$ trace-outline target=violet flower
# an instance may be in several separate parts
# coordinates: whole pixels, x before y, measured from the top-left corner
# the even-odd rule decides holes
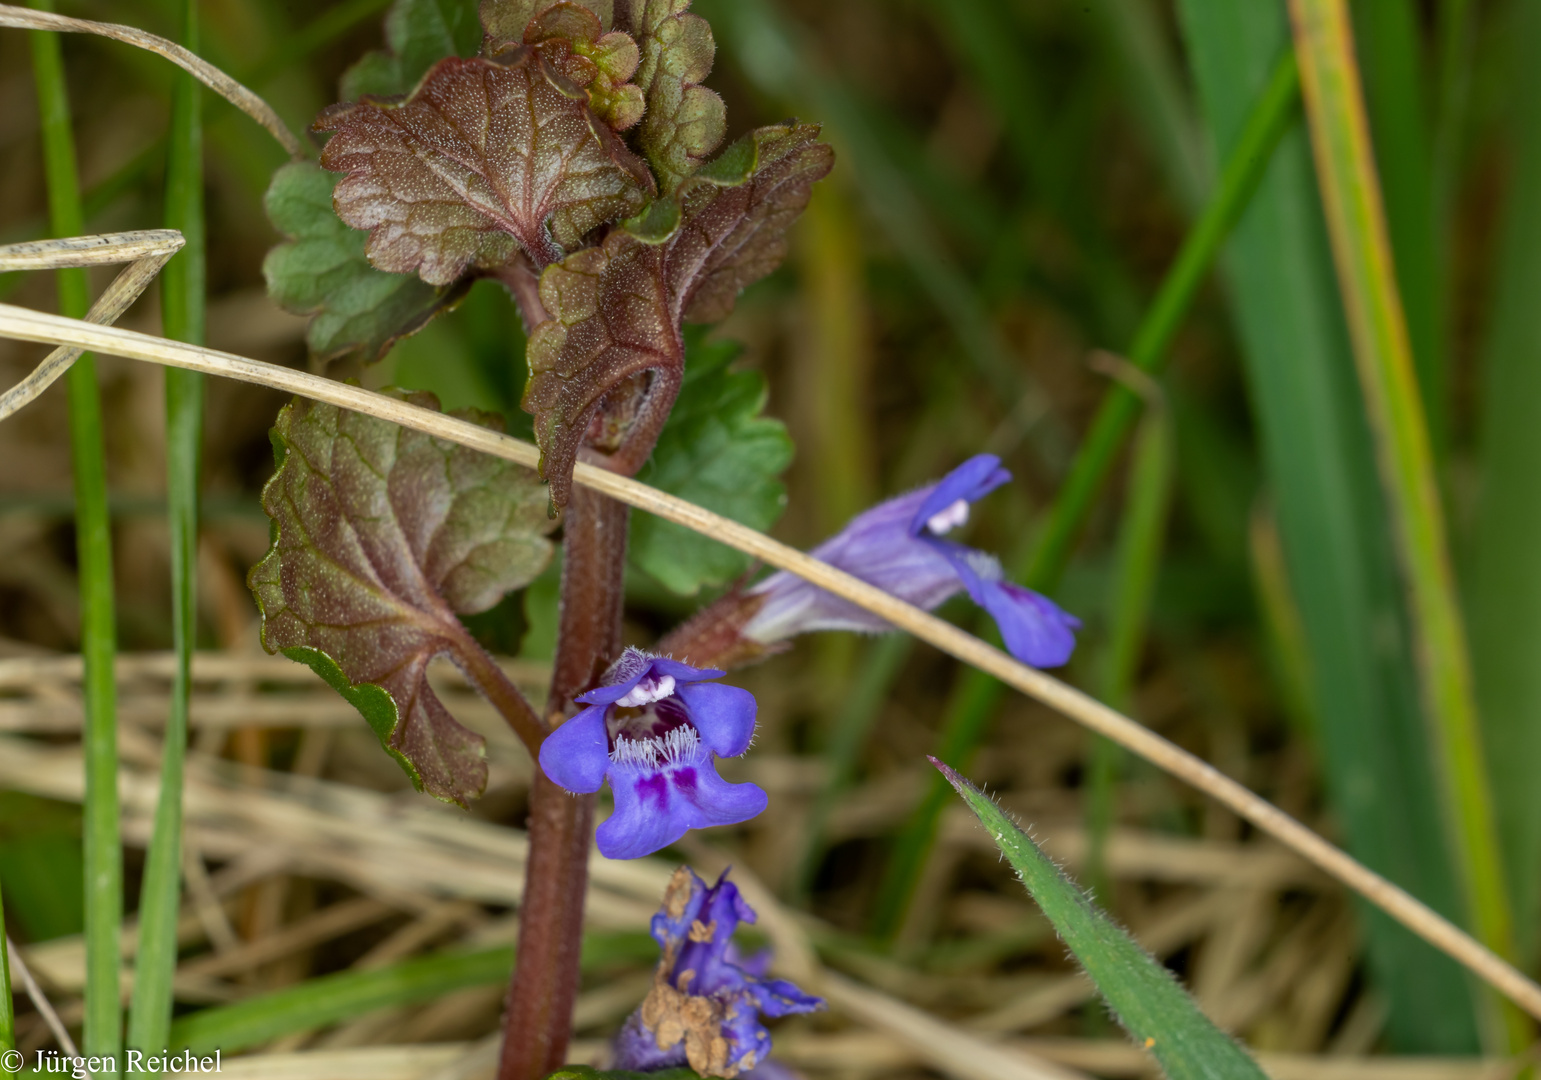
[[[790,982],[764,977],[765,960],[745,961],[737,956],[731,937],[740,922],[755,923],[756,915],[724,873],[711,888],[688,867],[680,867],[670,881],[660,912],[652,918],[651,933],[663,951],[648,998],[628,1019],[616,1039],[616,1069],[650,1071],[687,1065],[701,1076],[731,1078],[745,1076],[766,1062],[772,1042],[760,1018],[811,1012],[825,1007],[822,999],[805,994]],[[761,1068],[754,1073],[757,1078],[769,1072]]]
[[[600,853],[615,859],[641,858],[675,842],[690,829],[738,823],[759,815],[767,806],[766,792],[752,783],[729,784],[716,773],[715,758],[740,755],[748,749],[755,728],[756,702],[748,690],[701,681],[722,677],[723,670],[702,669],[629,647],[604,675],[601,686],[575,699],[588,707],[547,736],[539,752],[540,767],[552,781],[574,793],[593,793],[609,779],[614,799],[614,813],[596,831]]]
[[[942,538],[968,521],[970,504],[1012,479],[998,457],[978,454],[935,483],[882,503],[856,516],[843,531],[813,550],[810,554],[928,611],[963,589],[996,620],[1008,651],[1018,659],[1039,668],[1060,666],[1069,660],[1081,622],[1041,595],[1005,579],[1001,565],[994,556]],[[812,630],[893,631],[884,619],[782,570],[749,591],[764,599],[741,633],[764,646]]]

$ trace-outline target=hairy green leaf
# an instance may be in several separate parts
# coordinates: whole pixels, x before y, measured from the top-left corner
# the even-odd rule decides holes
[[[930,759],[979,818],[1045,914],[1096,985],[1112,1012],[1136,1043],[1151,1052],[1171,1080],[1264,1080],[1264,1073],[1235,1041],[1215,1027],[1164,966],[1157,962],[1087,897],[1042,851],[999,806],[951,768],[934,758]]]
[[[672,191],[693,172],[721,142],[726,130],[726,109],[719,95],[700,84],[712,70],[716,47],[708,21],[687,11],[691,0],[620,0],[616,14],[618,26],[635,37],[642,57],[636,81],[645,94],[646,109],[637,141],[666,191]]]
[[[306,339],[315,360],[322,362],[355,353],[368,363],[379,359],[397,339],[415,332],[462,296],[465,283],[449,287],[433,287],[412,274],[391,274],[372,268],[365,254],[366,234],[345,225],[332,210],[332,191],[339,178],[306,161],[286,164],[275,173],[264,202],[270,220],[289,240],[270,251],[262,266],[271,298],[288,311],[311,316]]]
[[[456,55],[464,57],[474,55],[483,38],[474,0],[395,0],[385,18],[387,50],[368,53],[345,72],[341,81],[341,95],[344,100],[355,100],[364,95],[389,96],[408,93],[433,64],[446,57]]]
[[[366,251],[375,268],[398,273],[416,270],[429,285],[450,285],[470,268],[495,269],[517,261],[521,247],[538,269],[559,259],[597,225],[638,212],[655,186],[649,171],[587,106],[587,93],[550,66],[538,50],[520,48],[492,59],[443,59],[431,70],[407,100],[395,103],[370,100],[335,106],[316,120],[315,129],[335,131],[320,157],[324,168],[349,174],[336,187],[332,204],[344,222],[371,232]]]
[[[774,269],[786,251],[785,231],[806,205],[814,182],[830,171],[833,156],[814,125],[793,124],[759,129],[723,153],[724,166],[713,163],[678,189],[678,219],[650,210],[626,227],[613,230],[599,247],[580,250],[544,271],[539,294],[551,318],[533,332],[527,352],[531,374],[523,405],[535,418],[535,434],[542,451],[542,473],[550,482],[553,505],[565,506],[578,449],[583,440],[612,453],[619,467],[632,471],[647,458],[678,392],[684,362],[681,321],[710,322],[726,316],[742,288]]]
[[[767,396],[764,376],[757,372],[728,370],[740,348],[733,342],[690,343],[682,387],[650,460],[638,476],[645,482],[763,532],[779,518],[786,501],[785,488],[777,478],[792,460],[793,445],[781,421],[760,415]],[[710,538],[651,515],[633,515],[629,551],[633,564],[673,591],[689,596],[702,587],[727,583],[747,571],[749,557]]]
[[[482,654],[455,614],[482,612],[538,575],[550,559],[549,522],[540,485],[529,472],[510,463],[376,419],[299,398],[281,411],[273,433],[280,467],[263,491],[263,504],[274,525],[273,546],[248,579],[261,610],[263,647],[305,663],[355,705],[419,789],[463,805],[485,787],[484,741],[452,718],[426,682],[429,661],[446,654],[466,665]],[[437,408],[432,395],[411,395],[412,403]],[[485,424],[494,417],[472,413],[469,418]]]

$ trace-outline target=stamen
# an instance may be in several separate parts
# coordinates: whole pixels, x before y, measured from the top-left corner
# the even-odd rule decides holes
[[[927,519],[926,529],[934,535],[942,535],[966,523],[969,517],[969,502],[965,499],[961,498]]]
[[[695,761],[700,755],[700,736],[693,726],[685,724],[671,729],[662,736],[642,739],[631,739],[624,736],[617,737],[610,757],[612,764],[653,769]]]
[[[669,697],[673,694],[676,683],[672,676],[666,674],[659,676],[656,680],[647,678],[642,679],[625,695],[617,700],[614,704],[624,707],[639,707]]]

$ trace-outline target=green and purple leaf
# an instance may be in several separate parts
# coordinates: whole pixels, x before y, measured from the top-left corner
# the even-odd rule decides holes
[[[485,788],[484,740],[453,719],[426,681],[429,661],[444,654],[470,669],[489,663],[456,615],[484,611],[540,574],[552,556],[544,493],[532,474],[510,463],[370,417],[299,399],[282,409],[272,435],[280,466],[263,491],[263,504],[274,525],[273,546],[248,579],[261,610],[263,647],[307,664],[356,706],[420,791],[464,805]],[[437,409],[433,395],[412,395],[410,402]]]
[[[286,164],[275,173],[264,202],[270,221],[288,240],[271,250],[262,265],[270,297],[286,310],[311,317],[306,340],[317,365],[354,354],[367,363],[380,359],[395,341],[418,330],[437,314],[458,302],[469,282],[443,288],[429,285],[413,274],[391,274],[372,268],[365,254],[366,234],[345,225],[332,210],[332,192],[338,179],[309,161]]]
[[[523,406],[534,415],[543,476],[551,482],[552,505],[559,508],[567,502],[573,465],[584,441],[611,454],[613,466],[631,474],[646,460],[679,391],[683,365],[682,321],[715,321],[729,314],[740,290],[778,266],[786,251],[785,232],[806,205],[814,182],[826,175],[834,162],[830,147],[817,141],[817,126],[798,124],[759,128],[683,183],[672,200],[661,200],[621,228],[613,229],[600,246],[578,251],[546,269],[540,281],[540,299],[551,317],[532,334],[527,354],[531,373]]]
[[[343,222],[371,232],[366,252],[375,268],[396,273],[415,271],[430,285],[448,286],[471,269],[495,270],[519,260],[521,247],[537,269],[558,260],[596,226],[638,212],[655,188],[647,168],[587,106],[588,93],[550,66],[537,49],[519,48],[492,59],[442,59],[404,102],[367,100],[331,107],[316,121],[315,130],[335,132],[320,156],[324,168],[348,174],[335,188],[333,206]]]
[[[707,159],[723,139],[726,129],[726,108],[719,95],[701,84],[712,69],[716,47],[708,21],[687,11],[691,0],[616,0],[616,23],[636,40],[641,58],[636,80],[645,95],[646,108],[636,140],[666,192],[672,192]]]

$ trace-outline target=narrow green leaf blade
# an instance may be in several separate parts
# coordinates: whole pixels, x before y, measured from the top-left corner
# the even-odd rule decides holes
[[[1115,1016],[1135,1041],[1155,1056],[1171,1080],[1263,1080],[1264,1074],[1239,1045],[1213,1025],[1165,967],[1158,963],[1089,899],[993,801],[947,765],[930,759],[984,824],[1033,897],[1090,976]]]

